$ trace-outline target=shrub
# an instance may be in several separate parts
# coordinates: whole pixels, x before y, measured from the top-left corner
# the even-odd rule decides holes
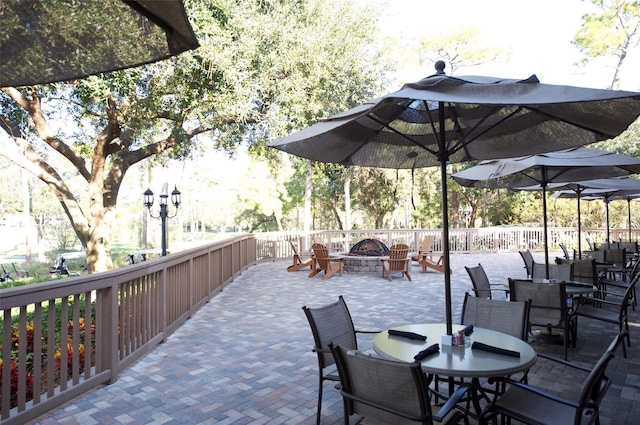
[[[10,400],[10,406],[13,407],[17,406],[18,396],[17,398],[18,390],[18,364],[13,360],[11,360],[11,377]],[[33,377],[31,372],[27,371],[26,376],[26,401],[29,401],[33,399]],[[0,359],[0,382],[2,382],[3,364],[3,359]],[[1,386],[0,387],[0,400],[4,397]]]

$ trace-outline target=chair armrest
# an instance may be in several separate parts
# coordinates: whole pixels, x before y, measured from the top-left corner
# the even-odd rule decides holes
[[[518,381],[513,380],[508,378],[494,378],[496,382],[508,384],[530,392],[542,397],[571,407],[577,408],[581,405],[577,401],[569,399],[549,393],[543,390]]]
[[[455,408],[457,404],[468,391],[472,387],[471,384],[461,384],[458,388],[438,411],[438,415],[434,415],[433,419],[438,422],[443,422],[444,418]],[[467,404],[469,403],[469,399],[467,399]]]
[[[551,361],[561,364],[565,366],[569,367],[589,373],[592,371],[589,368],[576,364],[570,362],[554,356],[543,353],[537,353],[537,356],[545,359]]]
[[[618,302],[600,298],[588,296],[583,296],[579,297],[579,302],[577,303],[578,307],[581,303],[580,301],[589,300],[587,301],[592,301],[598,303],[614,306],[620,306],[623,304],[620,302]],[[607,296],[617,297],[621,298],[623,296],[620,294],[606,293]]]
[[[490,290],[495,291],[502,291],[506,293],[509,293],[509,288],[508,288],[501,284],[491,284],[490,282],[489,287],[490,285]],[[491,288],[491,287],[495,287],[496,288]]]

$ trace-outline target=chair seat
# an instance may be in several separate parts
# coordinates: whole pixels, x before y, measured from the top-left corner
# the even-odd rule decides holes
[[[501,409],[507,410],[515,416],[522,416],[528,418],[532,423],[564,425],[574,423],[576,408],[561,403],[522,389],[517,387],[511,387],[496,401],[496,406]],[[593,417],[592,410],[587,410],[583,414],[582,423],[589,423],[590,417]]]

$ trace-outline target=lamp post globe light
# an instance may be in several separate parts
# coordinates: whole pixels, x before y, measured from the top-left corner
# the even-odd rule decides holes
[[[167,255],[168,242],[167,227],[167,219],[175,217],[177,214],[178,209],[181,203],[180,192],[175,185],[174,189],[171,193],[171,202],[176,209],[175,213],[170,216],[168,210],[168,201],[169,195],[163,193],[159,195],[159,202],[160,210],[158,216],[154,216],[151,211],[154,201],[154,194],[149,188],[143,194],[143,204],[148,210],[149,215],[153,218],[157,218],[161,219],[161,240],[162,257]]]

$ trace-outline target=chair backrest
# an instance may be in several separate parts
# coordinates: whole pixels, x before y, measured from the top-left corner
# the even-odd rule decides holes
[[[482,265],[478,263],[478,266],[471,267],[465,266],[465,268],[471,280],[473,286],[474,292],[476,297],[485,298],[492,298],[490,287],[490,283],[485,271]]]
[[[627,253],[637,253],[638,251],[638,243],[635,241],[620,241],[618,244],[619,248],[625,248]]]
[[[329,259],[329,251],[325,245],[317,243],[312,244],[312,249],[317,262],[319,268],[323,270],[328,270],[331,266]]]
[[[595,259],[584,259],[580,260],[573,260],[573,280],[579,282],[588,283],[593,285],[597,285],[598,281],[598,277]]]
[[[427,236],[423,239],[422,243],[418,249],[419,253],[431,253],[433,249],[433,246],[435,238],[432,236]]]
[[[310,308],[306,306],[302,307],[310,325],[315,343],[314,349],[318,354],[319,365],[321,369],[325,368],[335,363],[329,348],[330,343],[338,344],[349,349],[357,349],[357,342],[355,330],[351,316],[345,301],[340,295],[338,301],[318,308]]]
[[[620,267],[624,266],[626,262],[626,249],[622,248],[623,249],[617,248],[613,248],[611,249],[606,249],[604,252],[604,261],[607,262],[613,263]]]
[[[589,249],[590,251],[594,251],[595,250],[594,245],[589,237],[587,237],[586,239],[587,245],[588,243]]]
[[[534,325],[555,327],[564,325],[567,319],[567,304],[566,287],[563,282],[551,284],[535,283],[529,280],[515,279],[509,279],[510,295],[510,300],[515,301],[530,300],[530,308],[529,319],[530,323]]]
[[[559,245],[563,252],[564,258],[568,260],[570,260],[571,259],[567,249],[565,245],[562,243],[559,244]]]
[[[408,245],[404,244],[394,244],[389,249],[389,269],[392,271],[405,271],[408,267],[408,255],[409,249]]]
[[[591,252],[591,258],[592,258],[597,262],[601,262],[599,263],[605,262],[605,251],[601,250],[595,250]]]
[[[419,362],[409,363],[389,360],[369,355],[331,344],[331,349],[336,362],[341,382],[341,392],[345,400],[345,423],[352,414],[361,415],[374,423],[387,424],[408,424],[418,422],[431,425],[431,404],[429,398],[428,384]]]
[[[462,309],[461,325],[472,325],[504,333],[526,341],[527,328],[529,319],[529,301],[505,301],[471,296],[468,292],[465,296]]]
[[[597,362],[589,374],[581,390],[578,401],[581,409],[588,408],[597,408],[600,404],[611,384],[610,378],[606,376],[606,370],[610,361],[615,355],[615,350],[619,345],[624,343],[624,333],[616,336],[610,345]],[[578,412],[580,415],[582,412]]]
[[[526,250],[527,251],[519,251],[520,254],[525,264],[525,266],[527,277],[531,277],[532,275],[532,271],[533,267],[534,259],[530,251]]]
[[[561,264],[549,264],[549,279],[554,279],[558,281],[568,281],[573,280],[573,265],[570,263],[566,263],[562,262]],[[532,277],[536,279],[547,279],[546,268],[545,264],[541,263],[534,262],[532,269]]]

